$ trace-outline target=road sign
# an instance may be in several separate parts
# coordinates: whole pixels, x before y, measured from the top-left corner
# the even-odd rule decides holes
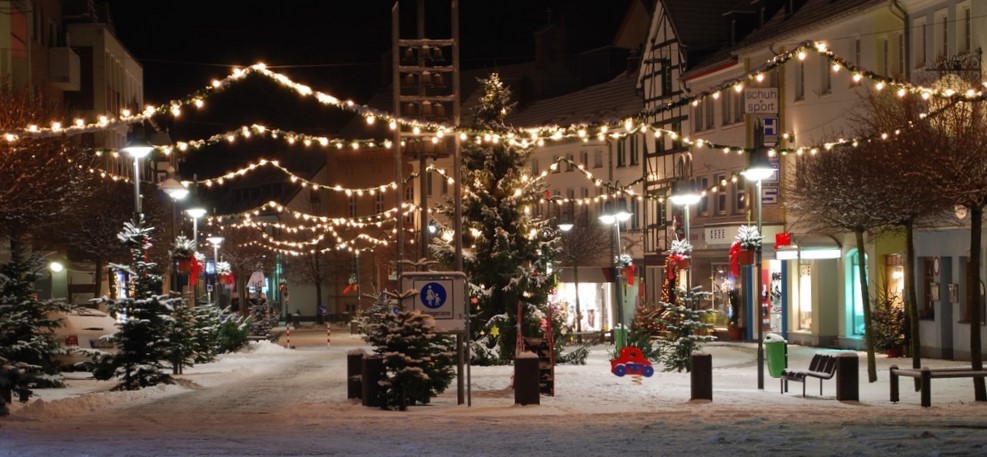
[[[411,301],[411,308],[433,316],[438,328],[449,331],[465,331],[465,275],[460,272],[431,272],[416,272],[402,273],[401,278],[402,288]],[[408,306],[407,301],[403,305]]]
[[[778,138],[779,125],[778,118],[774,117],[766,117],[762,119],[763,127],[763,138],[765,146],[773,146],[777,144]]]

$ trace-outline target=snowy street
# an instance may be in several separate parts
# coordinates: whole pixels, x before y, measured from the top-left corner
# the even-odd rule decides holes
[[[894,363],[904,367],[908,360],[879,358],[880,380],[867,384],[864,355],[860,353],[860,403],[835,400],[835,382],[825,380],[823,397],[818,397],[818,381],[811,380],[803,400],[800,385],[793,383],[789,393],[780,395],[778,380],[767,377],[764,391],[757,391],[754,345],[713,343],[705,348],[713,357],[714,402],[690,401],[690,374],[660,372],[636,385],[631,377],[618,378],[609,373],[607,346],[595,346],[586,366],[558,366],[556,397],[541,397],[541,405],[515,406],[510,383],[511,367],[472,367],[472,407],[456,405],[455,384],[428,407],[413,407],[406,413],[364,407],[345,396],[346,352],[364,347],[357,337],[334,331],[332,347],[326,347],[324,330],[311,329],[293,334],[294,351],[270,343],[251,344],[251,351],[223,356],[220,361],[187,369],[179,384],[133,392],[106,392],[112,383],[84,379],[84,374],[70,373],[69,388],[38,391],[39,396],[26,405],[14,404],[12,416],[0,419],[0,456],[102,456],[383,455],[387,456],[458,455],[617,455],[628,452],[651,455],[984,455],[987,404],[974,404],[971,380],[934,380],[931,408],[922,409],[909,379],[902,379],[902,402],[896,405],[888,401],[887,367]],[[790,366],[804,368],[817,348],[792,347]],[[929,360],[929,366],[957,366],[963,363]]]

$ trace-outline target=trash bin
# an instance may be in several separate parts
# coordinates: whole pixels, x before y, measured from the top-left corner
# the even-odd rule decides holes
[[[620,324],[617,324],[613,330],[615,348],[618,352],[627,345],[628,333],[628,329]]]
[[[774,378],[780,378],[784,369],[787,368],[787,342],[782,336],[775,333],[770,333],[765,336],[764,344],[769,374]]]
[[[514,378],[515,404],[526,405],[531,404],[540,405],[540,384],[539,359],[537,355],[532,352],[526,351],[516,356],[514,364]]]

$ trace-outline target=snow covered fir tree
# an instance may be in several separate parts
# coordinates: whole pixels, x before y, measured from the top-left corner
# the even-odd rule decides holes
[[[505,362],[514,359],[517,331],[517,317],[519,305],[524,316],[522,330],[526,336],[541,335],[541,322],[538,316],[544,315],[550,293],[556,284],[556,276],[548,267],[556,258],[559,233],[546,219],[538,216],[531,210],[537,206],[545,191],[544,181],[528,175],[531,148],[507,140],[464,144],[462,163],[462,222],[463,244],[472,248],[463,254],[463,269],[470,281],[471,315],[471,338],[478,343],[470,350],[478,355],[476,362],[494,361]],[[484,94],[474,112],[473,128],[478,131],[503,132],[505,139],[509,130],[504,118],[514,109],[510,93],[496,73],[478,81],[484,89]],[[446,265],[453,265],[454,243],[436,236],[433,240],[432,250]],[[438,209],[450,219],[454,216],[452,204],[448,203]]]
[[[25,256],[24,245],[19,239],[11,238],[11,260],[0,267],[0,392],[16,392],[21,399],[26,401],[35,387],[61,387],[62,381],[59,368],[53,357],[61,351],[60,344],[53,335],[53,331],[61,324],[56,314],[70,310],[71,306],[60,300],[37,300],[33,284],[38,276],[38,259]],[[4,395],[0,395],[0,416],[6,409]]]
[[[382,408],[404,410],[411,405],[428,403],[430,399],[445,391],[450,385],[455,374],[453,369],[456,355],[454,336],[436,334],[434,318],[417,310],[406,310],[397,305],[391,294],[384,293],[374,297],[374,302],[365,314],[366,330],[365,340],[374,347],[374,352],[383,357],[385,376],[381,383],[384,393]]]
[[[118,235],[119,240],[128,248],[131,258],[131,265],[111,265],[115,270],[122,271],[128,276],[131,289],[128,297],[112,301],[107,305],[123,320],[112,339],[119,349],[116,354],[99,357],[93,374],[96,379],[105,380],[116,378],[120,379],[114,390],[135,390],[163,383],[172,383],[173,379],[165,370],[164,361],[170,360],[172,346],[168,337],[171,331],[174,307],[181,299],[158,295],[162,286],[162,278],[155,263],[146,261],[146,250],[150,247],[152,227],[148,227],[140,214],[133,222],[126,222],[123,229]]]

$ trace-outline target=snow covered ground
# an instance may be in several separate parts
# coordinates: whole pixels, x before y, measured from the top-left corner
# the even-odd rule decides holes
[[[68,388],[40,390],[28,405],[13,404],[11,417],[0,418],[0,456],[195,456],[380,455],[394,456],[489,455],[615,455],[631,452],[641,455],[922,455],[987,455],[987,404],[974,402],[971,379],[933,379],[932,408],[921,408],[910,378],[902,378],[901,403],[889,402],[888,366],[909,366],[909,360],[878,358],[879,380],[867,383],[865,355],[860,353],[860,402],[836,401],[834,380],[825,381],[821,397],[817,380],[810,380],[806,398],[801,397],[801,385],[793,383],[788,394],[779,393],[779,381],[766,375],[764,391],[756,388],[756,352],[753,343],[713,343],[704,347],[713,360],[713,401],[691,401],[690,374],[658,371],[652,378],[616,377],[609,372],[609,348],[595,345],[585,366],[557,366],[556,396],[541,396],[541,405],[515,406],[511,381],[512,367],[471,367],[470,406],[457,404],[456,385],[429,405],[399,412],[368,408],[346,398],[346,352],[365,347],[358,337],[335,331],[331,348],[326,346],[324,328],[294,333],[295,351],[268,343],[252,343],[248,351],[223,356],[218,362],[189,368],[176,385],[155,387],[136,392],[109,392],[112,383],[87,379],[84,374],[69,374]],[[818,348],[789,346],[791,368],[805,368]],[[962,366],[961,362],[926,360],[926,366]]]

